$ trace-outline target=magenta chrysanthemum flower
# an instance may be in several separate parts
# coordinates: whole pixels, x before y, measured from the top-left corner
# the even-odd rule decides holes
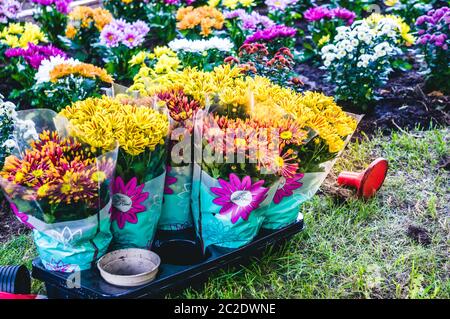
[[[279,204],[282,200],[284,197],[288,197],[293,195],[293,190],[297,189],[301,187],[304,184],[298,181],[303,178],[304,174],[300,173],[291,178],[282,178],[282,180],[275,194],[273,201],[275,204]]]
[[[174,184],[177,182],[177,178],[172,176],[169,176],[169,172],[172,170],[171,166],[167,165],[166,169],[166,173],[164,189],[164,194],[173,194],[174,192],[169,186]]]
[[[354,21],[356,17],[356,13],[354,13],[354,12],[344,8],[335,8],[331,10],[331,15],[332,13],[333,18],[341,19],[346,21],[347,25],[351,25]]]
[[[212,187],[210,191],[219,197],[213,199],[213,203],[222,207],[219,212],[222,215],[226,215],[231,214],[231,221],[234,225],[241,217],[244,220],[248,220],[251,212],[259,207],[260,203],[267,197],[268,188],[262,187],[265,181],[262,180],[252,184],[250,176],[245,176],[241,181],[238,176],[233,173],[229,175],[229,182],[222,179],[217,179],[221,187]]]
[[[23,57],[28,64],[35,69],[38,69],[41,63],[44,59],[48,59],[53,56],[60,56],[64,58],[68,55],[63,51],[51,45],[42,46],[31,43],[30,42],[27,48],[10,48],[5,51],[5,56],[8,58],[19,57]]]
[[[111,220],[117,222],[119,229],[123,229],[126,223],[136,224],[138,220],[137,214],[145,211],[146,207],[142,204],[149,196],[149,192],[143,192],[144,184],[137,186],[137,177],[134,177],[125,185],[123,180],[120,176],[116,178],[112,188],[113,196],[113,201],[111,209]]]
[[[31,229],[34,229],[34,226],[29,223],[28,222],[28,218],[29,218],[27,214],[20,212],[15,204],[11,202],[10,205],[11,209],[17,218],[26,226]]]
[[[55,5],[55,6],[57,10],[58,11],[63,14],[67,14],[69,13],[70,3],[73,1],[71,0],[30,0],[33,2],[40,5],[44,6],[48,6]]]
[[[321,6],[317,6],[319,7],[314,7],[307,9],[304,13],[304,18],[308,21],[312,22],[313,21],[317,21],[323,19],[331,19],[333,16],[332,12],[328,8]]]
[[[269,42],[275,39],[280,38],[294,37],[297,31],[295,28],[289,27],[282,25],[276,25],[271,27],[270,27],[256,32],[252,35],[247,38],[244,43],[251,43],[260,41],[264,41]]]
[[[318,7],[314,7],[309,9],[304,12],[304,16],[307,21],[311,22],[318,21],[324,19],[337,19],[344,20],[348,26],[349,25],[352,24],[356,17],[356,15],[354,12],[344,8],[336,8],[330,9],[324,6],[320,6]]]

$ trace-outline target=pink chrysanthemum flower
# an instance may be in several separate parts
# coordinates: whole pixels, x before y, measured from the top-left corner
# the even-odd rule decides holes
[[[282,178],[281,182],[275,194],[273,201],[275,204],[279,204],[282,200],[283,198],[288,197],[293,195],[293,190],[295,190],[301,187],[304,184],[299,181],[304,177],[304,173],[300,173],[293,176],[295,177],[289,178]]]
[[[144,184],[137,186],[137,177],[134,177],[125,185],[123,180],[120,176],[116,178],[112,188],[113,194],[113,203],[111,209],[111,220],[117,222],[119,228],[122,230],[126,223],[136,224],[138,220],[137,214],[145,211],[146,207],[142,204],[149,196],[149,192],[143,192]]]
[[[167,165],[166,169],[166,173],[164,190],[164,194],[172,195],[174,192],[170,187],[170,185],[172,185],[176,183],[177,182],[177,178],[172,176],[169,176],[169,172],[171,171],[172,167],[169,165]]]
[[[248,220],[251,212],[258,208],[260,204],[265,198],[267,196],[268,188],[262,187],[265,181],[261,180],[253,184],[249,176],[245,176],[241,181],[238,176],[233,173],[229,175],[229,182],[222,179],[217,179],[221,187],[211,187],[211,192],[218,196],[212,202],[222,207],[219,212],[222,215],[226,215],[231,214],[231,221],[234,225],[241,217],[244,220]]]

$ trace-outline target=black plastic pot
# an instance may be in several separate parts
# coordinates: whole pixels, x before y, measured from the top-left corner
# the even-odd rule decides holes
[[[30,294],[31,290],[31,279],[30,274],[26,266],[21,265],[19,266],[0,266],[0,291],[15,294]]]

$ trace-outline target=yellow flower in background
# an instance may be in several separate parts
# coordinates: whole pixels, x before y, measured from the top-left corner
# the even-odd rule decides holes
[[[379,23],[387,19],[397,26],[397,30],[399,34],[404,41],[405,45],[409,46],[415,43],[415,37],[412,35],[410,26],[404,21],[404,19],[396,15],[387,14],[389,15],[383,15],[378,13],[374,13],[368,17],[364,19],[369,25],[372,28],[376,28]]]
[[[397,4],[399,0],[384,0],[384,3],[385,5],[390,7],[395,5]]]
[[[144,51],[140,51],[131,58],[129,62],[130,65],[137,65],[144,64],[145,60],[145,59],[150,57],[150,53]]]
[[[170,73],[168,72],[174,71],[178,69],[181,63],[181,62],[177,57],[173,57],[166,55],[162,55],[158,60],[154,67],[154,71],[159,74]]]
[[[24,27],[19,23],[10,23],[7,29],[7,33],[12,34],[22,34],[24,31]]]
[[[223,5],[229,9],[233,9],[232,10],[236,9],[239,3],[239,0],[223,0],[222,3]]]
[[[329,35],[325,35],[320,38],[318,42],[318,46],[321,47],[323,46],[330,41],[330,35],[328,34]]]
[[[255,1],[253,0],[239,0],[239,3],[244,7],[248,7],[253,6],[255,5]]]
[[[38,25],[32,23],[26,22],[23,26],[17,23],[11,23],[3,29],[0,33],[0,42],[14,48],[18,47],[27,48],[29,43],[38,44],[43,42],[47,42],[47,38]]]
[[[208,6],[213,7],[217,7],[221,1],[222,0],[210,0],[206,3],[208,3]]]
[[[153,151],[159,145],[165,143],[165,139],[168,133],[169,125],[168,116],[148,107],[120,103],[119,99],[104,96],[101,98],[89,98],[83,101],[76,102],[59,113],[68,119],[70,124],[70,134],[76,137],[82,141],[93,146],[107,150],[112,150],[115,146],[117,140],[121,149],[130,155],[136,156],[147,150]]]
[[[164,55],[171,56],[171,57],[175,57],[177,56],[176,52],[172,51],[169,47],[165,46],[156,46],[153,51],[154,55],[158,58]]]
[[[128,4],[132,3],[134,1],[132,0],[121,0],[123,3]]]

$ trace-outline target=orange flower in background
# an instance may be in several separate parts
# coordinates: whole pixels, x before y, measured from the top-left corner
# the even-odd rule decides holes
[[[65,64],[60,64],[53,68],[53,69],[50,73],[50,80],[55,83],[59,79],[69,75],[77,75],[88,78],[96,79],[96,78],[104,82],[109,83],[113,83],[113,78],[108,74],[106,70],[95,66],[91,64],[83,63],[75,65]]]
[[[200,34],[205,37],[210,35],[214,29],[219,30],[223,28],[224,21],[224,17],[222,13],[218,10],[212,7],[208,6],[204,6],[196,8],[191,6],[184,8],[180,8],[177,12],[176,18],[178,22],[177,27],[178,29],[183,30],[193,29],[200,26]]]
[[[76,28],[72,25],[68,25],[67,29],[66,30],[66,37],[70,39],[73,39],[75,36],[77,32]]]
[[[80,28],[89,28],[93,24],[98,31],[101,31],[105,25],[109,24],[113,19],[112,15],[109,11],[102,8],[93,8],[85,6],[76,6],[69,14],[69,21],[68,25],[66,29],[66,37],[73,39]]]

